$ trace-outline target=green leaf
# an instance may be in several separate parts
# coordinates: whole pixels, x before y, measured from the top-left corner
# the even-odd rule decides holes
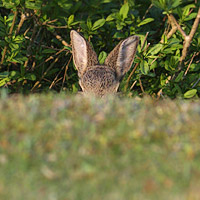
[[[94,23],[92,27],[92,31],[96,30],[104,25],[106,20],[104,19],[100,19],[98,20]]]
[[[154,73],[150,72],[146,75],[150,77],[155,77],[157,75]]]
[[[64,48],[70,51],[72,51],[72,48],[67,46],[64,46]]]
[[[15,43],[19,44],[23,42],[24,41],[24,37],[19,35],[15,37],[14,35],[12,38],[12,39]]]
[[[162,73],[160,76],[160,82],[161,86],[165,86],[168,79],[165,74]]]
[[[110,14],[108,17],[107,15],[106,21],[111,21],[115,19],[115,13]]]
[[[36,80],[36,76],[33,74],[29,73],[25,75],[24,78],[30,80],[35,81]]]
[[[7,77],[1,80],[0,81],[0,87],[4,86],[9,80],[10,82],[10,78]]]
[[[8,0],[10,1],[6,0],[2,0],[3,4],[4,7],[8,9],[14,9],[20,4],[20,0]]]
[[[51,53],[49,54],[54,53],[57,51],[53,49],[46,49],[41,52],[43,53],[48,54]]]
[[[24,76],[25,72],[25,68],[24,65],[21,65],[20,68],[21,76]]]
[[[182,0],[175,0],[171,1],[173,2],[171,6],[171,8],[175,8],[181,5],[182,4]],[[171,2],[170,1],[170,3],[171,3]]]
[[[77,24],[80,24],[82,22],[80,21],[75,21],[77,22],[73,22],[69,25],[73,26]]]
[[[145,19],[137,25],[139,27],[143,25],[151,22],[155,20],[152,18],[147,18]]]
[[[144,73],[147,74],[148,74],[149,70],[150,69],[148,64],[147,61],[144,61]]]
[[[25,7],[29,9],[37,10],[41,9],[42,5],[42,1],[38,0],[34,2],[32,2],[29,0],[30,1],[25,1]]]
[[[151,48],[148,52],[148,54],[154,55],[158,53],[158,51],[159,53],[162,48],[163,48],[163,44],[156,44],[155,46]]]
[[[5,71],[1,73],[0,74],[0,79],[7,77],[9,74],[9,72]]]
[[[92,22],[90,18],[88,18],[87,21],[87,26],[90,31],[92,28]]]
[[[195,4],[190,4],[188,5],[183,8],[182,15],[184,16],[188,16],[191,9],[191,8],[195,8],[196,7]]]
[[[74,83],[72,86],[72,91],[73,93],[77,93],[78,92],[78,88]]]
[[[157,61],[155,61],[152,63],[152,61],[147,63],[149,63],[149,66],[150,66],[150,70],[157,68],[158,65]],[[152,59],[151,59],[152,60]],[[151,63],[152,63],[152,64]]]
[[[182,91],[180,86],[179,85],[175,83],[174,86],[175,91],[176,90],[178,94],[182,95]]]
[[[49,76],[56,74],[59,70],[59,68],[54,68],[50,70],[49,70],[45,76],[47,77],[51,77]]]
[[[15,50],[19,50],[19,45],[18,44],[10,43],[9,46],[12,50],[12,51]]]
[[[196,64],[194,63],[192,64],[191,65],[189,71],[196,72],[194,71],[199,71],[200,67],[200,63]]]
[[[152,4],[157,7],[163,10],[164,10],[165,6],[164,3],[161,3],[157,0],[152,0]]]
[[[99,54],[99,55],[98,59],[100,64],[104,64],[104,62],[107,56],[107,53],[103,51]]]
[[[197,89],[190,89],[192,90],[188,90],[188,91],[184,93],[184,98],[188,98],[187,99],[191,98],[195,96],[197,92]]]
[[[124,38],[124,34],[121,32],[115,32],[114,36],[112,37],[115,38]]]
[[[192,19],[196,18],[197,14],[198,13],[192,13],[184,19],[184,21],[188,21]]]
[[[184,71],[181,71],[178,75],[175,80],[175,82],[179,82],[182,78],[184,74]]]
[[[10,74],[11,79],[18,78],[20,77],[20,73],[17,71],[11,71]]]
[[[70,4],[68,0],[61,0],[63,1],[60,0],[58,1],[57,1],[59,6],[65,10],[67,10],[67,11],[73,7],[73,3],[71,3],[73,1],[71,1]],[[56,2],[56,1],[55,0],[55,2]]]
[[[82,5],[84,3],[80,1],[76,1],[76,2],[71,9],[71,13],[76,13]]]
[[[127,18],[129,10],[129,7],[128,3],[125,3],[121,8],[119,12],[120,16],[122,16],[122,18],[123,20]]]
[[[69,26],[73,23],[74,19],[74,15],[70,15],[70,17],[68,19],[68,26]]]
[[[142,61],[140,65],[141,67],[141,72],[146,75],[148,74],[149,70],[150,69],[148,64],[147,61]]]

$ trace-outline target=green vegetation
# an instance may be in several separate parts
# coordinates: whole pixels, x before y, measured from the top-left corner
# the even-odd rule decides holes
[[[199,132],[200,110],[200,103],[198,99],[200,92],[200,64],[199,60],[200,38],[200,26],[198,26],[200,13],[200,1],[191,0],[66,0],[0,0],[0,154],[0,200],[102,200],[157,200],[199,200],[200,194],[200,136]],[[69,34],[72,29],[78,30],[92,44],[98,55],[100,63],[103,63],[107,55],[120,40],[134,34],[140,36],[140,42],[135,60],[130,71],[124,78],[120,86],[123,98],[117,97],[109,97],[101,99],[86,98],[78,94],[73,96],[79,89],[77,72],[73,64]],[[160,98],[164,100],[154,100]]]
[[[199,199],[200,193],[200,156],[199,136],[200,106],[199,102],[165,100],[156,102],[148,98],[140,99],[128,99],[108,98],[100,100],[78,96],[54,95],[45,95],[15,96],[8,98],[4,94],[0,100],[0,156],[0,199],[17,200],[52,200],[86,200],[91,199],[96,200],[107,199],[111,200],[122,199],[133,200],[144,199],[153,199],[168,200],[182,199],[192,200]]]
[[[198,0],[151,0],[126,0],[122,1],[118,0],[53,0],[49,1],[41,0],[0,0],[0,47],[1,51],[0,62],[0,87],[7,88],[9,93],[21,92],[25,93],[47,91],[51,90],[75,92],[79,90],[77,72],[73,66],[69,34],[72,29],[79,30],[93,45],[99,56],[100,64],[104,61],[107,55],[119,41],[133,34],[139,35],[141,40],[133,68],[126,76],[123,81],[120,88],[122,92],[127,93],[131,96],[141,96],[145,93],[154,96],[163,96],[173,98],[177,97],[190,98],[199,95],[200,89],[199,85],[200,77],[199,48],[200,50],[200,28],[198,25],[200,10],[198,11],[200,4]]]

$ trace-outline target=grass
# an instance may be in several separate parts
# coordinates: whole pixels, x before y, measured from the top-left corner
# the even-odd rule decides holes
[[[10,97],[3,95],[0,100],[0,199],[15,200],[100,200],[104,199],[109,200],[149,200],[154,199],[165,200],[195,200],[200,199],[200,133],[199,129],[200,115],[200,101],[169,100],[155,101],[148,98],[141,99],[109,98],[100,100],[92,98],[84,98],[80,96],[68,96],[61,94],[41,94],[26,96],[19,95]]]

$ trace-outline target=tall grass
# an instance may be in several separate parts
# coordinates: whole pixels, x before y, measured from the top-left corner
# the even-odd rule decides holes
[[[10,97],[2,96],[0,102],[0,199],[17,200],[83,200],[87,199],[98,200],[106,199],[110,200],[155,199],[199,199],[200,195],[200,133],[199,129],[200,113],[200,102],[178,100],[174,101],[166,100],[156,102],[148,98],[140,99],[132,99],[112,97],[104,99],[85,98],[80,96],[72,96],[49,94],[25,96],[18,95]]]

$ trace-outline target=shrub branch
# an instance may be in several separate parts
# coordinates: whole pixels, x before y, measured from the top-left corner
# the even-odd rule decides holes
[[[23,12],[21,15],[21,18],[16,31],[16,34],[18,34],[26,18],[26,16]]]
[[[14,27],[17,16],[17,11],[14,12],[14,17],[12,23],[11,28],[10,28],[8,37],[11,37]],[[0,69],[4,61],[8,46],[6,45],[4,48],[1,60],[0,65]]]
[[[179,72],[183,67],[183,63],[187,55],[188,49],[196,31],[198,27],[200,19],[200,9],[199,7],[197,15],[194,22],[190,32],[188,36],[181,27],[180,25],[172,14],[168,15],[168,20],[172,28],[168,34],[167,36],[168,40],[178,29],[180,33],[181,33],[184,39],[182,54],[180,58],[178,67],[178,71],[172,78],[171,76],[167,79],[166,84],[168,84],[170,80],[174,80]],[[159,99],[162,94],[162,89],[161,88],[157,94]],[[191,64],[192,63],[190,63],[184,75],[184,77],[187,73]],[[194,54],[191,60],[197,55],[195,54]],[[161,40],[161,44],[163,41],[164,40]],[[200,80],[196,81],[199,82],[199,81]]]
[[[181,57],[179,61],[178,71],[180,71],[182,68],[183,62],[185,59],[187,55],[188,49],[195,33],[198,27],[199,22],[200,18],[200,7],[197,14],[197,15],[191,30],[188,36],[187,34],[186,34],[181,27],[172,14],[169,15],[170,21],[173,25],[174,22],[177,28],[180,32],[182,35],[184,39],[184,41],[182,53]]]

